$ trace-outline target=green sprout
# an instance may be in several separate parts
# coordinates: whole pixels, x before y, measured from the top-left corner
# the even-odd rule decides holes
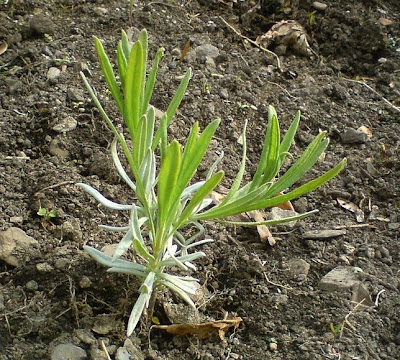
[[[56,218],[58,215],[56,211],[56,210],[51,209],[50,211],[49,209],[42,207],[41,206],[37,212],[38,217],[39,216],[42,217],[41,225],[46,229],[49,224],[52,226],[54,226],[53,222],[52,224],[52,219]]]
[[[103,108],[96,94],[82,72],[81,76],[94,102],[114,136],[111,148],[111,154],[117,171],[134,193],[136,201],[132,204],[118,204],[107,199],[91,186],[82,183],[76,184],[104,206],[116,210],[128,211],[130,215],[129,223],[124,227],[102,226],[106,230],[123,232],[123,236],[112,257],[90,246],[84,246],[84,250],[98,262],[108,267],[108,271],[134,275],[143,281],[128,321],[127,334],[131,335],[144,312],[151,319],[158,289],[167,288],[195,308],[195,304],[191,298],[198,290],[198,281],[195,277],[172,274],[170,270],[196,270],[193,261],[206,255],[200,251],[193,251],[197,247],[213,240],[201,238],[205,232],[202,222],[209,221],[248,226],[261,224],[272,225],[304,218],[317,210],[283,219],[249,223],[228,221],[224,218],[253,210],[271,207],[299,197],[314,190],[336,176],[345,167],[345,159],[324,174],[298,187],[292,187],[316,162],[329,143],[325,132],[320,133],[309,145],[299,159],[283,174],[279,174],[282,165],[287,157],[300,120],[299,112],[282,139],[275,109],[270,105],[265,141],[257,169],[250,183],[242,185],[246,162],[246,124],[243,130],[242,161],[237,175],[228,193],[219,204],[213,204],[209,196],[223,178],[225,172],[216,170],[223,154],[210,168],[209,172],[202,181],[194,182],[193,178],[220,123],[219,119],[212,121],[201,133],[198,122],[194,123],[184,144],[167,137],[167,130],[183,97],[191,77],[190,68],[184,75],[167,109],[156,126],[154,107],[150,105],[159,63],[165,51],[161,48],[157,51],[152,67],[147,75],[148,40],[146,30],[142,30],[136,42],[131,45],[124,30],[116,51],[118,74],[114,74],[113,68],[100,40],[95,37],[95,46],[105,80],[126,125],[126,133],[119,132]],[[118,154],[121,149],[127,161],[130,175],[125,171]],[[194,235],[185,238],[183,231],[186,227],[196,229]],[[130,248],[135,255],[130,261],[125,256]]]

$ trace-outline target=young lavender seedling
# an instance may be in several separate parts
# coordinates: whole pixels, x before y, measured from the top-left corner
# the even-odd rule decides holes
[[[299,159],[280,177],[279,172],[285,158],[288,154],[300,120],[300,113],[298,113],[281,141],[277,116],[274,108],[270,105],[265,141],[257,169],[250,183],[242,186],[242,179],[245,172],[246,148],[245,126],[243,132],[243,157],[238,173],[228,193],[219,204],[213,205],[209,195],[221,181],[224,175],[223,170],[215,172],[217,162],[212,167],[203,181],[194,182],[193,178],[200,163],[219,124],[220,120],[213,120],[201,133],[197,121],[192,127],[183,146],[176,139],[168,140],[167,130],[183,97],[191,76],[191,69],[187,71],[167,109],[156,128],[154,108],[150,104],[159,63],[164,53],[162,48],[157,51],[150,73],[146,73],[148,50],[147,30],[143,30],[135,43],[131,44],[124,31],[117,48],[118,80],[99,39],[95,38],[95,45],[105,79],[116,104],[125,122],[129,141],[119,132],[104,110],[97,96],[82,72],[82,78],[94,102],[114,136],[111,148],[112,159],[119,174],[135,194],[135,204],[118,204],[107,199],[91,186],[82,183],[78,185],[103,205],[111,209],[130,212],[130,220],[125,227],[101,226],[107,230],[124,232],[112,257],[90,246],[84,246],[85,251],[100,263],[108,267],[108,271],[136,275],[142,282],[139,294],[128,321],[127,334],[131,335],[145,309],[151,314],[158,289],[167,288],[178,295],[190,305],[196,307],[191,297],[197,293],[198,281],[195,277],[174,275],[167,271],[172,267],[178,267],[184,270],[196,270],[193,261],[206,255],[194,248],[213,240],[200,238],[205,233],[201,221],[215,221],[246,226],[263,224],[272,225],[304,218],[318,210],[283,219],[246,223],[223,220],[228,217],[253,210],[271,207],[299,197],[319,187],[337,175],[345,167],[346,159],[319,177],[287,192],[316,162],[329,144],[325,132],[320,133],[309,145]],[[118,143],[128,163],[130,176],[125,170],[120,161],[117,147]],[[182,233],[182,229],[192,227],[198,232],[187,239]],[[136,253],[134,259],[129,261],[123,258],[130,248]]]

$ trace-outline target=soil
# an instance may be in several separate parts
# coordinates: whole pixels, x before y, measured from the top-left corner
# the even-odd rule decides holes
[[[9,0],[0,2],[0,40],[6,41],[9,47],[0,57],[0,231],[17,227],[34,239],[14,265],[0,259],[0,359],[62,359],[54,349],[60,344],[74,344],[91,359],[107,359],[101,343],[113,359],[400,359],[400,108],[400,3],[396,0],[325,1],[326,10],[316,10],[311,1],[259,1],[217,1],[198,0],[135,2],[131,16],[127,0]],[[222,120],[209,157],[198,173],[203,175],[216,150],[226,152],[220,167],[226,171],[225,187],[233,180],[240,161],[241,145],[237,142],[246,118],[248,122],[248,176],[258,161],[266,125],[268,105],[275,105],[282,128],[286,130],[298,109],[303,115],[292,151],[296,158],[320,129],[328,132],[331,141],[324,158],[305,178],[316,176],[346,157],[349,165],[333,181],[292,204],[298,213],[318,208],[320,212],[296,224],[293,229],[270,228],[277,242],[274,247],[261,242],[255,229],[206,224],[207,235],[216,241],[203,246],[207,256],[196,262],[207,299],[198,305],[204,322],[236,317],[244,319],[235,331],[229,329],[223,342],[213,333],[205,339],[175,336],[139,326],[127,344],[125,328],[132,305],[138,295],[138,283],[132,277],[107,273],[82,250],[85,243],[98,248],[118,242],[118,235],[100,230],[98,224],[123,224],[128,218],[100,207],[74,183],[82,182],[92,185],[110,199],[127,204],[134,198],[114,170],[109,150],[112,137],[89,98],[78,72],[85,70],[109,112],[119,121],[99,68],[92,37],[99,37],[110,55],[115,48],[122,28],[148,29],[151,59],[160,45],[165,48],[152,105],[165,111],[182,75],[190,65],[194,73],[186,95],[169,133],[182,142],[193,122],[199,120],[202,127],[219,116]],[[272,42],[268,50],[279,52],[280,69],[275,56],[238,35],[224,20],[252,41],[282,20],[295,20],[305,28],[313,55],[301,56]],[[340,265],[358,271],[368,300],[364,305],[354,300],[351,289],[323,290],[319,280]],[[170,323],[166,309],[181,301],[167,292],[159,295],[154,314],[162,324]],[[337,238],[305,240],[304,233],[310,230],[332,230],[340,228],[347,231]],[[207,44],[217,47],[220,53],[212,59],[192,56],[198,46]],[[372,133],[349,142],[342,136],[347,130],[366,126]],[[338,203],[338,197],[358,205],[365,214],[364,221]],[[53,127],[71,116],[78,124],[72,131],[57,132]],[[289,266],[301,258],[311,267],[299,275]],[[39,207],[57,211],[57,218],[38,217]],[[190,50],[181,62],[179,54],[190,39]],[[51,67],[62,71],[54,76],[47,73]],[[123,344],[130,355],[121,356]]]

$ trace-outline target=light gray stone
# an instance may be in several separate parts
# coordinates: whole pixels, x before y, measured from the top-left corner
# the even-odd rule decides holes
[[[60,133],[65,133],[76,129],[78,123],[77,122],[72,116],[68,116],[59,121],[53,126],[53,130]]]
[[[198,46],[195,50],[195,51],[197,59],[203,59],[208,57],[214,59],[219,55],[219,49],[216,47],[210,44],[205,44]]]
[[[320,280],[319,287],[324,290],[331,291],[341,291],[348,290],[354,287],[359,285],[361,281],[360,280],[358,275],[359,269],[354,267],[344,266],[338,266],[327,274]]]
[[[317,10],[321,11],[325,11],[327,9],[328,5],[324,3],[316,1],[314,2],[313,2],[312,6]]]
[[[66,343],[68,344],[60,344],[55,347],[52,352],[51,356],[51,360],[83,360],[87,359],[87,355],[85,350],[71,343]]]
[[[38,254],[38,242],[33,238],[29,236],[22,230],[16,227],[12,227],[8,229],[0,232],[0,260],[4,261],[9,265],[17,267],[22,266],[33,257]]]
[[[59,76],[61,72],[57,67],[50,67],[48,70],[47,75],[47,79],[51,82],[55,82],[56,80]]]

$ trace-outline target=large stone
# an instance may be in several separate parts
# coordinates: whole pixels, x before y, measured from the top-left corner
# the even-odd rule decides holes
[[[4,231],[0,232],[0,259],[4,261],[9,265],[17,267],[22,266],[38,253],[38,242],[33,238],[29,236],[22,230],[16,227],[12,227]]]

